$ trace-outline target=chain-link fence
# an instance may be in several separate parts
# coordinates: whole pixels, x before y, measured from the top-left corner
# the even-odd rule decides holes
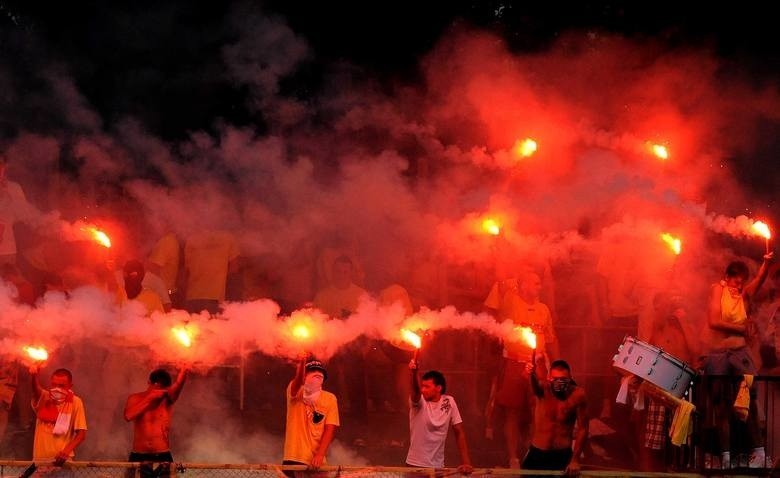
[[[404,478],[442,478],[463,476],[455,468],[438,469],[387,467],[328,466],[316,471],[308,470],[301,466],[286,466],[271,464],[216,464],[174,463],[169,466],[157,464],[147,465],[119,462],[70,462],[61,468],[42,465],[35,468],[31,462],[11,461],[1,461],[0,466],[0,478],[33,478],[37,477],[56,478],[138,478],[142,477],[217,478]],[[507,469],[503,468],[475,469],[470,476],[476,478],[523,476],[561,476],[562,472]],[[642,473],[626,471],[583,470],[580,475],[606,478],[617,477],[684,477],[694,478],[702,475],[677,473]]]

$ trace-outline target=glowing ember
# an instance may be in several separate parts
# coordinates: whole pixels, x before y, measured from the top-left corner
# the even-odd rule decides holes
[[[663,145],[657,144],[653,144],[652,147],[652,151],[655,156],[662,160],[667,160],[669,157],[668,149]]]
[[[293,336],[301,340],[308,339],[311,335],[310,329],[306,325],[302,324],[299,324],[293,327],[292,332]]]
[[[23,349],[28,355],[31,358],[35,361],[39,361],[42,362],[48,360],[48,352],[43,348],[26,346]]]
[[[422,345],[422,341],[420,336],[411,331],[407,329],[402,329],[401,334],[404,340],[413,346],[417,349],[420,349]]]
[[[521,140],[517,140],[513,148],[514,153],[518,156],[523,157],[529,157],[533,155],[537,150],[538,146],[536,141],[530,138],[528,138]]]
[[[537,346],[537,339],[536,335],[531,328],[527,327],[519,327],[515,329],[518,330],[523,341],[527,346],[535,350]]]
[[[90,234],[91,238],[104,247],[109,248],[111,247],[111,241],[108,235],[104,232],[97,228],[93,226],[82,228],[82,230]]]
[[[753,231],[760,236],[765,238],[767,240],[771,238],[771,232],[768,225],[761,221],[757,221],[753,224],[752,229]]]
[[[662,240],[666,243],[675,254],[678,255],[681,253],[681,240],[667,233],[663,233],[661,236]]]
[[[175,327],[171,329],[171,331],[175,338],[185,347],[189,348],[192,344],[192,334],[184,327]]]
[[[500,234],[501,230],[501,226],[496,220],[492,219],[485,219],[482,223],[482,229],[487,233],[491,235],[495,235],[496,236]]]

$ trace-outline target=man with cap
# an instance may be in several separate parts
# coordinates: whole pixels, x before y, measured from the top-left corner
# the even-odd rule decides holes
[[[283,465],[305,465],[312,469],[318,469],[326,462],[325,457],[329,447],[333,440],[336,429],[340,424],[337,400],[335,395],[322,389],[323,382],[327,379],[327,372],[322,362],[312,359],[307,361],[308,356],[302,355],[298,364],[295,377],[288,386],[286,393],[287,407],[286,426]]]

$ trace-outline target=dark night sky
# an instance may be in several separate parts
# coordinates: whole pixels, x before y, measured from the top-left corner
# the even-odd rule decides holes
[[[757,2],[754,7],[740,3],[740,9],[714,6],[713,2],[681,2],[677,5],[654,2],[513,2],[509,1],[393,2],[303,2],[275,0],[261,3],[267,12],[280,14],[299,35],[303,36],[315,51],[314,60],[302,74],[301,82],[316,88],[319,67],[335,60],[346,60],[386,77],[413,76],[417,61],[454,22],[464,22],[500,33],[516,51],[540,51],[564,31],[574,29],[613,32],[632,37],[662,37],[670,47],[699,46],[712,48],[726,60],[754,71],[757,78],[776,78],[780,68],[777,32],[768,6]],[[209,69],[220,69],[219,49],[232,35],[224,26],[231,2],[202,2],[176,1],[154,2],[31,2],[3,0],[0,22],[4,30],[33,31],[41,40],[40,50],[68,63],[82,90],[109,121],[126,113],[142,114],[166,136],[177,136],[188,129],[207,127],[216,115],[242,121],[243,93],[215,80]],[[192,103],[193,93],[202,101]]]
[[[385,81],[414,80],[417,62],[453,24],[463,23],[497,32],[518,52],[540,52],[567,30],[617,33],[633,38],[660,38],[670,48],[706,47],[735,68],[748,72],[757,83],[777,82],[779,70],[777,29],[768,4],[758,2],[716,7],[714,2],[517,2],[493,0],[414,2],[307,2],[272,0],[260,4],[265,12],[281,16],[313,49],[313,58],[282,86],[285,93],[304,98],[316,93],[328,64],[344,60]],[[151,132],[168,139],[180,138],[195,129],[210,129],[218,117],[238,125],[259,122],[247,108],[247,91],[230,83],[223,74],[219,49],[235,35],[226,25],[226,17],[232,6],[231,2],[193,2],[184,0],[157,2],[37,2],[0,0],[0,52],[21,71],[32,71],[44,61],[62,61],[91,105],[100,113],[107,127],[129,115],[140,118]],[[760,125],[763,157],[775,159],[780,151],[777,142],[778,124]],[[775,182],[758,167],[753,188],[767,193],[775,188]],[[34,80],[24,88],[35,89]]]

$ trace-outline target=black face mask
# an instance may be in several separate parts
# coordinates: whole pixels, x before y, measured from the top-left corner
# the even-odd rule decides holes
[[[566,398],[571,383],[571,379],[563,378],[558,378],[551,380],[551,388],[552,392],[557,398],[562,399]]]

